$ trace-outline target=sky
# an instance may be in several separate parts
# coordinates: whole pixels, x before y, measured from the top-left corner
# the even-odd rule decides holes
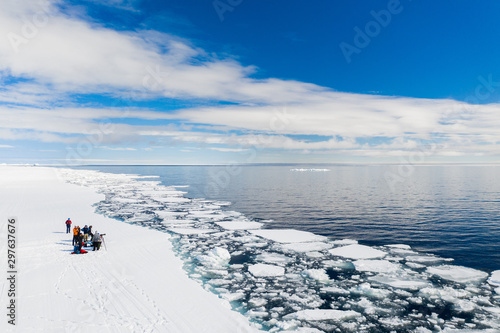
[[[500,4],[496,1],[459,1],[391,0],[387,1],[205,0],[110,0],[106,1],[88,0],[4,0],[0,5],[0,163],[30,163],[67,165],[90,164],[212,164],[259,163],[500,163],[500,117],[500,27],[497,23]]]

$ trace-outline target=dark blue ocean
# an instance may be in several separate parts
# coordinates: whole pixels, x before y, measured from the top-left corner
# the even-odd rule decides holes
[[[500,269],[500,166],[417,166],[404,170],[399,166],[295,165],[255,165],[249,166],[86,166],[81,168],[113,173],[122,173],[159,176],[163,185],[189,185],[187,197],[229,201],[233,204],[225,209],[237,211],[257,220],[272,220],[266,224],[268,228],[291,228],[308,231],[336,238],[353,238],[366,245],[407,244],[417,250],[455,259],[455,264],[489,271]]]

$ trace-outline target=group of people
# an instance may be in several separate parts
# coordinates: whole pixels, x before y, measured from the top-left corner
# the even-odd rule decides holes
[[[74,253],[77,254],[82,253],[82,246],[88,246],[92,245],[94,251],[99,250],[103,241],[104,234],[100,234],[96,231],[94,234],[92,231],[92,226],[85,225],[83,228],[76,226],[73,229],[73,239],[72,244],[74,247]],[[68,218],[65,223],[67,227],[66,232],[69,233],[71,228],[72,221]]]

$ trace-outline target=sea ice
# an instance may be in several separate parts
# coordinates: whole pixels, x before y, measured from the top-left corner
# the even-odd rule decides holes
[[[282,267],[273,265],[258,263],[260,264],[255,264],[248,267],[249,272],[254,276],[257,277],[271,277],[280,276],[284,275],[285,271],[286,270]]]
[[[324,254],[320,252],[316,251],[311,251],[313,252],[306,252],[306,256],[312,258],[320,258],[324,257]]]
[[[488,280],[488,283],[495,286],[500,286],[500,270],[496,270],[496,271],[491,272],[491,274]]]
[[[447,328],[474,329],[491,327],[500,328],[500,272],[493,272],[488,280],[493,287],[483,284],[465,286],[461,289],[456,285],[429,278],[435,269],[442,270],[442,266],[429,267],[450,260],[415,251],[405,244],[392,244],[381,247],[364,246],[351,239],[331,240],[325,237],[295,230],[248,230],[262,227],[264,221],[255,222],[238,212],[221,210],[223,203],[200,199],[188,199],[173,187],[164,187],[158,183],[132,180],[126,175],[103,175],[98,177],[79,178],[76,182],[99,189],[107,197],[97,205],[100,212],[140,225],[180,233],[174,237],[174,247],[184,261],[189,276],[227,302],[236,301],[231,303],[234,309],[253,318],[255,326],[274,332],[282,330],[341,332],[369,332],[388,331],[427,332],[418,328],[426,327],[439,331]],[[448,303],[456,316],[448,320],[433,315]],[[319,309],[326,304],[335,310]],[[236,264],[229,264],[231,258],[230,251]],[[163,202],[153,201],[160,198],[168,198]],[[457,317],[466,315],[470,320]],[[318,285],[315,281],[325,282]]]
[[[154,200],[165,203],[186,203],[191,201],[191,199],[185,198],[183,197],[173,196],[171,197],[153,197]]]
[[[334,240],[332,243],[335,245],[347,245],[358,244],[358,242],[357,240],[349,239],[342,239],[340,240]]]
[[[285,264],[291,261],[291,258],[281,254],[273,253],[268,253],[264,252],[264,253],[258,255],[255,259],[257,261],[269,263],[280,264]]]
[[[164,219],[169,219],[173,217],[179,216],[183,216],[188,214],[188,212],[172,211],[158,210],[154,212],[159,218]]]
[[[368,259],[385,257],[386,253],[368,246],[356,244],[340,247],[329,250],[329,253],[333,255],[353,259]]]
[[[386,245],[387,247],[400,249],[411,250],[411,246],[404,244],[389,244],[391,245]]]
[[[324,241],[328,239],[323,236],[314,234],[310,232],[302,231],[291,229],[279,229],[275,230],[268,229],[264,230],[255,230],[249,231],[253,234],[276,242],[283,243],[313,242],[316,241]]]
[[[354,294],[361,294],[370,297],[370,298],[383,299],[387,298],[391,293],[391,291],[382,289],[374,288],[373,289],[369,283],[363,283],[359,285],[359,286],[351,288],[350,291]]]
[[[401,269],[400,265],[392,263],[386,260],[359,260],[352,262],[356,270],[361,271],[381,273],[391,273],[396,272]]]
[[[183,224],[181,225],[191,224],[195,222],[194,220],[182,219],[165,219],[160,222],[165,225],[180,224],[178,225]]]
[[[216,224],[223,228],[227,230],[240,230],[257,229],[261,228],[263,224],[262,223],[250,221],[246,222],[239,222],[233,221],[229,222],[223,221],[225,222],[216,222]]]
[[[382,275],[381,274],[368,278],[369,280],[394,287],[394,288],[398,288],[410,290],[417,290],[429,286],[429,282],[422,280],[412,278],[408,277],[404,278],[400,278],[392,276]]]
[[[287,319],[293,319],[309,321],[332,320],[336,320],[336,321],[353,319],[357,317],[361,316],[361,314],[357,312],[350,310],[346,311],[331,309],[306,309],[308,310],[303,310],[293,313],[287,315],[282,318]]]
[[[185,235],[189,235],[202,234],[209,233],[217,231],[212,229],[191,228],[172,228],[168,229],[168,230],[175,233]]]
[[[415,262],[426,265],[431,265],[444,262],[447,261],[452,261],[452,259],[449,259],[432,256],[416,255],[411,255],[413,256],[408,256],[404,259],[411,262]]]
[[[263,306],[267,304],[267,300],[263,298],[253,298],[248,301],[248,304],[253,307],[259,307]]]
[[[328,267],[332,267],[349,270],[353,270],[356,268],[355,267],[352,262],[350,262],[339,260],[325,260],[323,263],[324,266]]]
[[[231,256],[227,249],[218,247],[211,249],[206,255],[202,255],[195,257],[199,262],[206,266],[213,267],[222,267],[228,265],[231,258]]]
[[[488,277],[488,274],[485,272],[466,267],[461,266],[445,265],[440,266],[428,267],[427,272],[431,274],[437,275],[446,280],[452,281],[460,283],[476,283],[480,282]]]
[[[321,288],[321,292],[327,293],[331,293],[337,295],[349,295],[350,293],[349,291],[338,287],[332,286],[330,287],[325,287]]]
[[[324,269],[309,269],[302,272],[302,275],[307,278],[321,282],[327,282],[331,280]]]
[[[324,242],[310,242],[306,243],[292,243],[284,244],[281,246],[283,250],[288,251],[302,252],[319,251],[330,249],[333,246],[329,244]]]

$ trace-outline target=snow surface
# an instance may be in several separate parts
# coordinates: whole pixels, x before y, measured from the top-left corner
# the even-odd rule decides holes
[[[257,332],[243,315],[230,310],[225,301],[206,291],[197,283],[188,277],[182,267],[183,263],[173,252],[169,234],[117,221],[95,213],[93,204],[104,199],[104,194],[97,194],[95,190],[63,182],[57,168],[0,166],[0,209],[2,216],[0,223],[0,258],[6,258],[7,216],[17,217],[18,306],[16,327],[7,324],[4,311],[0,324],[0,332],[176,332],[181,333],[214,332]],[[64,221],[70,216],[74,225],[93,225],[95,231],[106,233],[105,238],[107,249],[82,255],[72,255],[71,234],[66,234]],[[6,279],[2,278],[0,285],[0,303],[4,309],[8,298],[6,292]],[[113,176],[108,178],[127,180],[126,176]]]
[[[394,244],[390,246],[364,246],[351,239],[334,240],[310,233],[293,230],[247,230],[256,223],[239,212],[221,209],[231,203],[189,198],[175,186],[162,186],[160,182],[123,174],[119,175],[87,170],[57,169],[61,179],[38,185],[41,170],[52,175],[56,172],[52,169],[30,168],[26,172],[16,171],[18,183],[9,184],[8,176],[0,175],[0,188],[17,193],[13,200],[2,192],[0,209],[42,224],[28,224],[27,241],[23,246],[30,254],[23,254],[22,260],[30,264],[24,270],[43,274],[40,282],[30,276],[26,295],[37,304],[56,304],[40,310],[36,305],[28,305],[23,318],[29,321],[20,331],[79,331],[74,326],[81,322],[98,332],[246,332],[257,328],[272,332],[286,331],[309,332],[436,332],[449,329],[500,330],[500,288],[490,282],[498,280],[494,273],[489,282],[459,283],[439,278],[427,270],[450,260],[412,250],[406,244]],[[107,233],[108,252],[102,251],[81,256],[69,256],[66,251],[68,238],[63,234],[47,234],[47,230],[65,228],[63,223],[68,216],[82,224],[94,223],[95,230]],[[37,199],[44,190],[52,195],[39,203],[24,203],[19,184],[35,191]],[[81,311],[92,318],[92,324],[88,324],[73,313]],[[22,202],[23,214],[3,208],[15,206]],[[40,251],[52,253],[46,268]],[[239,225],[245,228],[227,229],[225,225]],[[108,275],[107,269],[119,269],[117,274]],[[2,303],[5,297],[5,282],[2,280]],[[0,237],[5,237],[5,229],[0,223]],[[39,218],[39,212],[49,212],[47,217]],[[0,241],[0,254],[7,254]],[[44,283],[45,273],[53,280]],[[36,201],[34,193],[25,200]],[[171,229],[184,230],[189,232],[176,233]],[[117,285],[120,295],[112,294]],[[29,207],[36,207],[37,214],[30,211]],[[57,294],[50,290],[59,285]],[[44,242],[39,242],[40,235],[44,235]],[[77,214],[84,209],[87,215]],[[105,283],[113,281],[110,287]]]
[[[353,259],[369,259],[385,257],[386,253],[368,246],[357,244],[353,244],[346,246],[340,247],[329,250],[329,253],[333,255]]]

